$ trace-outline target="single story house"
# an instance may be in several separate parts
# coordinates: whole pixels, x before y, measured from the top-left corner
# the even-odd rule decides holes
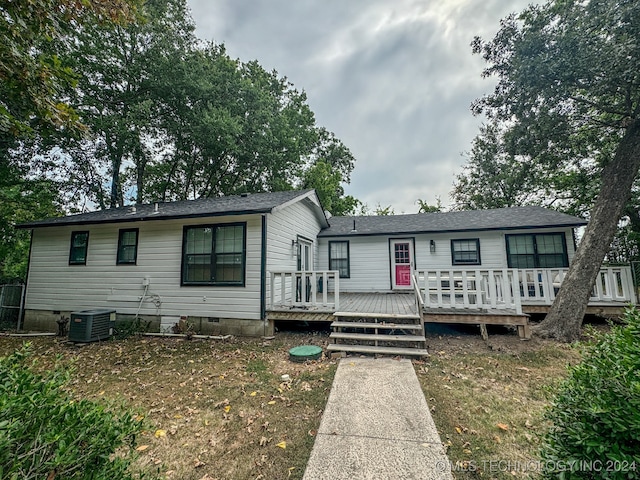
[[[167,330],[184,315],[198,332],[215,334],[262,335],[270,332],[266,320],[266,271],[271,270],[294,270],[298,268],[298,259],[291,244],[298,239],[316,244],[316,234],[329,224],[314,190],[243,195],[122,207],[26,223],[18,227],[32,229],[32,240],[26,291],[24,329],[55,331],[55,321],[73,312],[102,308],[114,309],[121,318],[139,316],[153,321],[152,328]]]
[[[520,305],[549,305],[576,250],[575,229],[586,224],[582,219],[539,207],[520,207],[491,210],[381,216],[331,217],[323,208],[314,190],[248,194],[177,202],[136,205],[26,223],[18,227],[33,230],[25,302],[24,329],[55,330],[58,318],[80,310],[106,308],[115,310],[120,318],[140,317],[150,321],[155,331],[167,331],[183,316],[199,331],[206,334],[271,335],[274,319],[301,317],[314,312],[333,314],[349,294],[417,292],[426,307],[466,309]],[[622,268],[603,272],[594,300],[622,305],[635,300],[630,274]],[[322,315],[313,319],[330,320]]]

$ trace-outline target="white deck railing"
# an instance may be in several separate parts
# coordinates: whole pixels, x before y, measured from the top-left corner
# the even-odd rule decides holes
[[[491,269],[457,270],[416,270],[417,286],[421,293],[425,308],[471,309],[475,310],[492,309],[506,309],[515,310],[518,314],[522,313],[521,298],[519,294],[518,273],[517,269],[509,269],[495,270]]]
[[[339,271],[270,271],[269,276],[269,308],[318,307],[335,310],[339,310]]]
[[[418,289],[421,293],[425,308],[484,309],[511,309],[522,314],[522,305],[548,305],[552,304],[568,269],[483,269],[461,270],[419,270],[415,272]],[[630,266],[603,267],[598,274],[589,302],[591,304],[621,304],[636,303],[636,296]]]
[[[589,300],[590,304],[601,303],[636,303],[636,297],[631,270],[628,266],[602,267],[598,274]],[[549,305],[553,302],[569,269],[526,269],[519,271],[522,301],[526,304],[544,304]]]

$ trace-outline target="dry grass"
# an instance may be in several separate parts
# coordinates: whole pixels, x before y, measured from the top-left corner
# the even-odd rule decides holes
[[[144,415],[149,427],[138,443],[142,448],[138,466],[160,473],[161,478],[193,480],[232,479],[294,479],[302,477],[335,373],[336,363],[328,360],[299,364],[289,362],[287,351],[294,346],[304,344],[327,345],[327,335],[279,334],[275,340],[265,343],[256,339],[235,339],[228,342],[191,341],[145,337],[91,344],[81,347],[70,346],[51,338],[33,339],[34,355],[41,368],[50,368],[58,354],[64,365],[76,365],[70,388],[75,396],[121,404]],[[523,342],[514,334],[491,335],[487,344],[475,333],[428,336],[429,358],[414,365],[438,429],[456,471],[456,479],[534,477],[536,472],[517,469],[535,459],[543,426],[542,413],[548,402],[545,388],[565,376],[567,364],[578,362],[579,355],[575,349],[562,344],[538,340]],[[6,355],[21,345],[22,339],[0,338],[0,355]],[[291,376],[291,383],[281,382],[283,373]]]
[[[299,364],[288,361],[288,349],[303,344],[325,345],[327,339],[321,336],[280,334],[272,341],[234,339],[225,343],[148,337],[89,344],[82,347],[71,346],[50,337],[32,339],[34,356],[40,368],[50,368],[58,354],[63,365],[75,365],[70,387],[74,396],[123,405],[146,417],[148,428],[139,440],[139,467],[160,473],[160,478],[192,480],[233,479],[294,479],[302,477],[335,373],[335,363],[327,360]],[[0,337],[0,355],[5,355],[20,347],[22,339]],[[290,374],[291,382],[281,382],[282,374]]]
[[[536,477],[537,455],[539,444],[539,434],[544,430],[543,411],[548,402],[548,387],[566,375],[566,365],[578,362],[579,356],[575,348],[563,344],[535,339],[524,343],[513,335],[491,335],[488,344],[481,340],[478,335],[428,337],[431,356],[426,362],[416,363],[416,369],[435,422],[453,466],[454,476],[458,479],[488,478],[495,479]]]

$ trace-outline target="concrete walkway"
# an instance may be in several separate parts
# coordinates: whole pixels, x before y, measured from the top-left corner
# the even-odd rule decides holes
[[[447,458],[411,362],[407,360],[360,358],[345,358],[340,361],[303,480],[405,480],[452,479]]]

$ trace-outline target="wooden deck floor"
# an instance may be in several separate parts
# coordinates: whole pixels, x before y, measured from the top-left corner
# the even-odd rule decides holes
[[[340,298],[340,311],[347,312],[391,314],[399,314],[404,315],[417,313],[415,297],[413,293],[365,293],[355,294],[342,294]]]
[[[332,321],[334,312],[370,313],[410,315],[417,315],[414,293],[393,293],[341,293],[339,306],[337,310],[332,306],[301,306],[273,308],[267,308],[267,316],[269,320]],[[478,311],[467,309],[435,309],[426,308],[424,312],[426,322],[435,321],[457,323],[482,323],[482,317],[495,317],[497,323],[508,323],[509,317],[522,317],[513,310],[505,309],[498,310]],[[624,310],[623,306],[598,305],[589,307],[587,313],[605,316],[620,316]],[[523,305],[523,311],[528,314],[535,313],[548,313],[549,306],[539,306]],[[328,302],[333,304],[333,294],[328,294]]]
[[[412,315],[416,315],[417,311],[414,293],[341,293],[338,311],[344,312]],[[333,321],[333,313],[338,310],[321,306],[315,307],[300,306],[288,308],[267,309],[268,318],[272,320],[294,320],[317,321]],[[329,302],[333,302],[333,298],[329,298]]]

